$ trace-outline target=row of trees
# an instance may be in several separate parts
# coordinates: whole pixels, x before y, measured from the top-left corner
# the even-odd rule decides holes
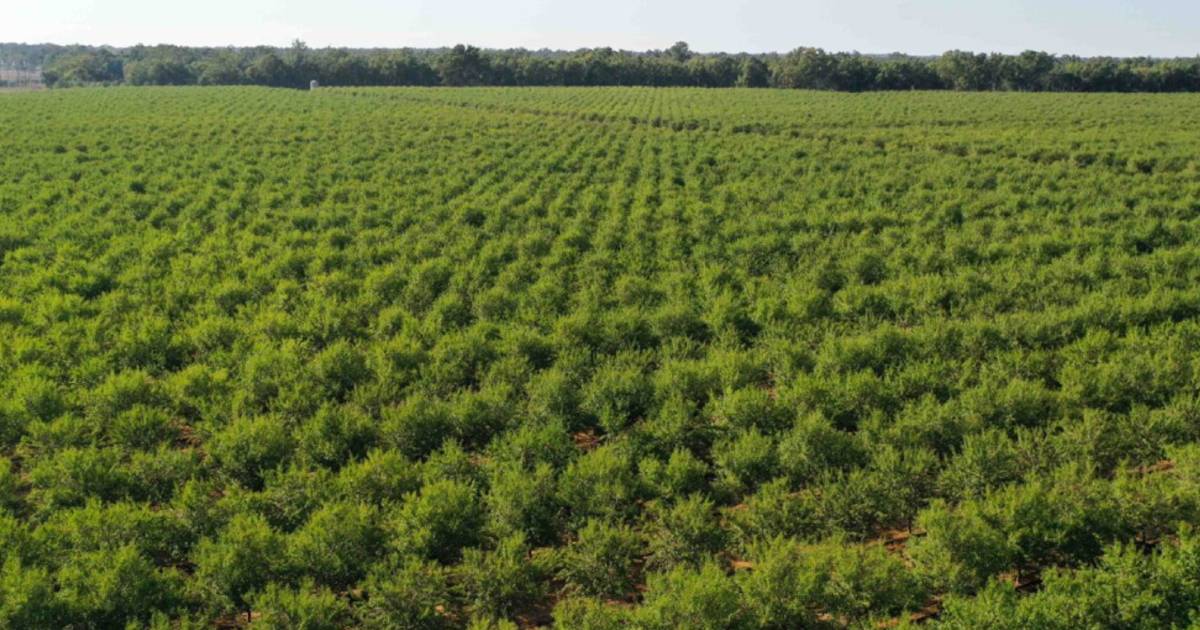
[[[933,58],[832,53],[816,48],[799,48],[784,55],[697,54],[682,41],[663,51],[633,52],[605,48],[570,51],[485,50],[463,45],[437,50],[386,50],[310,49],[297,40],[290,48],[207,49],[166,46],[121,49],[71,48],[16,52],[5,48],[1,52],[23,58],[40,55],[47,64],[46,80],[49,85],[113,84],[156,85],[214,85],[249,84],[301,88],[314,78],[324,85],[577,86],[640,85],[652,86],[771,87],[850,91],[922,89],[1106,92],[1200,92],[1200,59],[1129,59],[1060,57],[1029,50],[1018,55],[988,54],[955,51]]]
[[[924,93],[865,98],[772,90],[348,90],[323,96],[268,89],[65,90],[0,98],[0,628],[211,628],[334,629],[557,627],[605,629],[874,627],[941,597],[947,627],[1049,628],[1184,627],[1200,604],[1200,412],[1200,142],[1192,98]],[[1047,589],[1024,600],[1012,593],[1009,577],[1041,576]],[[898,549],[895,529],[919,530]]]

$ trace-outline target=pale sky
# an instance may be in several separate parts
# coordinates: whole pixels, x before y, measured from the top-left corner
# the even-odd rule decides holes
[[[285,45],[298,37],[313,47],[433,47],[466,43],[491,48],[511,47],[568,49],[603,46],[639,50],[665,48],[683,39],[696,51],[783,52],[804,44],[836,51],[938,53],[951,49],[1010,53],[1032,48],[1062,54],[1132,56],[1200,56],[1200,0],[596,0],[572,2],[533,0],[0,0],[0,41],[126,45],[165,43],[185,45]]]

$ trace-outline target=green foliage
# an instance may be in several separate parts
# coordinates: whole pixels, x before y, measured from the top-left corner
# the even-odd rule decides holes
[[[830,578],[828,571],[815,570],[802,548],[790,539],[780,537],[750,545],[749,556],[754,562],[753,570],[741,573],[737,577],[746,608],[757,626],[768,628],[798,628],[818,626],[817,613]]]
[[[849,470],[867,464],[867,454],[855,436],[838,430],[821,415],[809,415],[797,421],[788,433],[782,436],[777,448],[780,469],[796,484],[812,483],[828,471]]]
[[[559,600],[556,604],[553,612],[555,628],[564,629],[595,630],[616,630],[627,627],[626,622],[627,613],[619,607],[605,604],[594,599],[583,597],[570,597]]]
[[[708,466],[690,451],[677,447],[665,462],[652,457],[644,458],[639,465],[639,472],[644,484],[660,496],[666,498],[679,498],[705,489],[709,472]]]
[[[408,494],[421,488],[421,467],[396,451],[375,450],[368,453],[364,459],[346,466],[340,470],[335,483],[341,496],[382,506],[399,502]]]
[[[866,619],[873,615],[894,615],[923,603],[925,593],[918,579],[907,571],[902,560],[879,546],[839,544],[836,540],[832,545],[824,545],[816,550],[814,563],[823,570],[828,570],[830,577],[823,596],[825,608],[836,614],[843,614],[852,619]]]
[[[169,612],[179,605],[181,598],[181,578],[174,571],[157,569],[151,562],[139,554],[135,548],[127,545],[115,549],[79,554],[65,563],[56,577],[59,589],[57,594],[68,616],[91,627],[118,627],[130,622],[147,620],[156,611]]]
[[[444,480],[431,483],[423,487],[420,492],[407,495],[404,500],[392,513],[388,527],[393,545],[403,552],[415,554],[444,562],[452,562],[459,557],[463,548],[476,545],[480,541],[483,516],[476,489],[471,485],[452,480]]]
[[[969,592],[982,586],[992,577],[1012,564],[1014,553],[1003,533],[991,525],[980,512],[978,504],[966,503],[954,513],[943,503],[936,503],[918,516],[917,525],[925,529],[927,535],[912,542],[909,552],[921,572],[940,590]]]
[[[337,468],[351,460],[364,456],[377,441],[377,428],[374,420],[361,410],[353,407],[342,407],[324,406],[314,416],[299,427],[297,439],[298,444],[297,451],[300,457],[317,465]]]
[[[313,579],[316,583],[337,590],[345,590],[358,582],[383,549],[385,539],[377,511],[369,505],[344,503],[327,503],[311,515],[306,523],[289,537],[287,545],[288,560],[293,570]]]
[[[17,512],[21,507],[22,503],[20,493],[21,481],[14,472],[11,462],[5,458],[0,457],[0,508],[8,512]]]
[[[567,467],[560,477],[559,494],[560,498],[570,512],[572,520],[581,523],[592,517],[606,519],[620,518],[632,515],[640,490],[640,486],[627,448],[619,444],[607,444],[581,456]]]
[[[444,440],[453,434],[452,419],[449,405],[443,401],[431,400],[424,396],[419,395],[408,399],[404,404],[383,410],[380,431],[383,442],[388,446],[396,449],[411,458],[420,458],[439,448]]]
[[[260,615],[249,626],[285,630],[339,630],[345,627],[350,620],[350,608],[347,602],[329,590],[317,587],[305,581],[298,589],[293,590],[274,583],[270,584],[264,592],[254,598],[251,605]]]
[[[716,564],[706,563],[699,569],[678,567],[666,573],[651,574],[648,578],[648,587],[643,605],[635,612],[635,625],[649,629],[660,629],[687,627],[711,630],[750,627],[748,614],[742,604],[737,586]]]
[[[369,595],[368,600],[355,610],[362,627],[373,630],[400,628],[411,628],[415,630],[433,630],[452,626],[444,612],[451,599],[451,588],[447,570],[434,563],[410,558],[401,561],[392,569],[375,571],[365,582],[365,588]]]
[[[490,471],[488,490],[485,500],[489,530],[502,537],[518,533],[524,534],[531,543],[552,543],[559,528],[560,512],[555,473],[549,464],[541,463],[531,471],[516,464],[503,464],[493,467]]]
[[[593,597],[619,598],[628,594],[634,585],[634,564],[640,555],[642,544],[636,532],[627,526],[607,523],[599,520],[590,520],[577,534],[577,538],[563,549],[559,563],[558,576],[573,590]]]
[[[1166,627],[1187,627],[1195,622],[1195,603],[1200,590],[1195,571],[1198,558],[1195,536],[1188,530],[1177,544],[1168,544],[1147,556],[1127,546],[1110,546],[1097,565],[1076,570],[1055,570],[1044,575],[1044,585],[1037,593],[1023,597],[999,580],[991,582],[976,598],[953,597],[947,601],[940,625],[951,628],[979,627],[983,622],[1002,628],[1072,628],[1081,626],[1145,628]]]
[[[960,453],[949,462],[939,476],[938,483],[941,490],[948,498],[959,500],[978,498],[995,488],[1019,479],[1021,472],[1021,463],[1016,447],[1006,434],[997,430],[986,430],[978,434],[965,436]]]
[[[652,396],[649,382],[644,378],[642,366],[638,365],[635,357],[622,359],[600,366],[584,389],[582,404],[582,409],[594,416],[605,430],[611,433],[619,432],[633,422],[644,417],[648,411]]]
[[[713,453],[721,483],[720,487],[737,496],[752,490],[760,484],[775,477],[779,467],[775,441],[769,436],[763,434],[756,429],[748,429],[714,444]]]
[[[753,495],[747,498],[746,502],[729,513],[729,520],[738,540],[744,544],[780,537],[806,537],[822,530],[820,507],[815,496],[810,493],[791,493],[786,480],[781,478],[765,484]]]
[[[460,580],[465,593],[465,607],[472,615],[488,618],[508,618],[527,607],[539,598],[542,587],[540,574],[543,569],[529,559],[529,549],[522,534],[517,534],[500,540],[495,549],[487,551],[475,548],[464,550],[462,562],[459,568]]]
[[[193,556],[196,566],[196,587],[201,590],[201,596],[219,609],[224,610],[234,607],[245,607],[254,593],[261,591],[282,572],[284,540],[265,520],[258,516],[238,514],[234,516],[216,538],[201,540]]]
[[[1125,87],[1162,83],[1189,63],[950,55],[936,60],[862,58],[807,49],[776,57],[704,55],[679,46],[655,54],[309,50],[299,45],[286,51],[137,48],[106,53],[72,48],[53,69],[61,82],[170,82],[183,64],[196,82],[443,82],[443,69],[458,83],[688,83],[698,89],[325,89],[310,93],[252,88],[72,90],[4,95],[0,118],[0,496],[0,627],[190,627],[485,628],[554,623],[561,627],[870,627],[944,600],[943,624],[966,627],[1188,627],[1196,610],[1194,525],[1200,520],[1200,239],[1193,96],[873,93],[849,96],[809,91],[699,89],[736,82],[850,90],[952,87],[1094,90],[1108,79],[1080,77],[1098,68]],[[1038,593],[1013,594],[1012,579],[1043,579]]]
[[[44,509],[49,510],[81,505],[89,498],[98,498],[102,500],[117,500],[127,493],[132,482],[127,472],[121,468],[119,451],[108,448],[71,448],[59,452],[54,459],[43,459],[28,473],[31,486],[30,501]]]
[[[238,418],[214,436],[209,447],[211,455],[218,463],[219,468],[233,480],[253,489],[261,489],[265,475],[288,460],[295,448],[295,437],[278,418],[262,416],[254,418]]]
[[[110,430],[113,440],[123,448],[132,449],[152,449],[179,436],[178,429],[173,425],[169,416],[162,410],[138,405],[119,414],[113,421],[113,425]]]
[[[46,570],[34,567],[25,568],[17,558],[9,558],[0,571],[0,626],[11,628],[55,627],[63,625],[69,618],[63,602],[56,597],[54,581]]]
[[[673,504],[656,506],[652,510],[654,521],[650,527],[648,535],[649,565],[655,568],[668,568],[681,564],[699,566],[708,561],[725,546],[726,534],[719,525],[713,503],[699,495],[692,495]]]

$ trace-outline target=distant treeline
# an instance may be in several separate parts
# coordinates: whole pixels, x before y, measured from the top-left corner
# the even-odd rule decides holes
[[[440,49],[311,49],[298,41],[288,48],[194,48],[166,46],[120,48],[42,45],[0,44],[0,62],[44,68],[45,82],[51,86],[106,84],[159,85],[221,85],[244,84],[305,88],[312,79],[328,86],[396,85],[503,86],[609,86],[613,85],[795,88],[848,91],[923,89],[1109,92],[1200,92],[1200,57],[1179,59],[1135,58],[1084,58],[1029,51],[1012,55],[952,51],[936,57],[834,53],[815,48],[799,48],[785,54],[695,53],[682,41],[662,51],[634,52],[603,48],[572,51],[486,50],[464,45]]]

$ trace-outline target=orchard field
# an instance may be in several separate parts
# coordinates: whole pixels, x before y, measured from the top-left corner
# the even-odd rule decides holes
[[[228,627],[295,628],[798,628],[924,624],[954,628],[1187,627],[1200,619],[1200,405],[1200,95],[871,93],[636,88],[325,89],[309,92],[248,88],[115,88],[0,94],[0,628]]]

